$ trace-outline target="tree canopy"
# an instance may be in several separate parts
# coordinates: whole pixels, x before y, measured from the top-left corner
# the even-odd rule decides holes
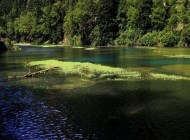
[[[17,42],[27,42],[42,43],[46,42],[51,43],[57,43],[62,42],[68,45],[81,45],[86,46],[90,45],[99,46],[109,45],[148,46],[160,46],[171,47],[175,46],[184,47],[190,47],[190,31],[189,33],[190,25],[190,4],[189,0],[11,0],[0,0],[0,36],[6,37]]]

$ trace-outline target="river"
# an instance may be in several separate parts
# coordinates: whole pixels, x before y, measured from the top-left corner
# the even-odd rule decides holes
[[[86,81],[79,76],[71,77],[52,71],[45,73],[33,78],[24,78],[8,79],[7,76],[24,75],[32,70],[26,65],[32,61],[47,60],[52,59],[61,61],[78,62],[86,62],[136,71],[146,74],[152,72],[190,77],[190,50],[178,48],[173,49],[155,48],[150,49],[142,48],[101,48],[93,50],[89,50],[72,48],[46,48],[22,47],[22,51],[12,51],[4,53],[0,53],[0,139],[25,140],[63,139],[68,140],[72,139],[91,140],[148,140],[159,140],[170,139],[181,140],[190,138],[190,114],[189,110],[190,106],[190,80],[166,80],[162,79],[154,80],[149,79],[144,80],[118,81]]]

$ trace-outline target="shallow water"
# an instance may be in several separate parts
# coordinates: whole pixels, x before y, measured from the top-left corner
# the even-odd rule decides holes
[[[190,104],[190,86],[189,88],[190,81],[186,80],[179,80],[175,81],[163,80],[129,81],[87,81],[76,76],[72,77],[60,74],[54,71],[43,74],[35,78],[23,79],[7,79],[7,76],[22,75],[32,70],[26,66],[29,62],[41,60],[55,59],[61,61],[86,62],[130,69],[142,72],[158,72],[166,74],[176,74],[182,76],[190,76],[187,68],[190,64],[190,59],[186,58],[169,58],[165,55],[183,54],[190,55],[189,49],[145,49],[123,48],[108,48],[92,50],[62,48],[42,48],[24,47],[22,51],[2,53],[0,55],[0,119],[0,139],[16,139],[20,140],[47,139],[99,139],[103,140],[142,139],[167,139],[190,139],[190,114],[189,110]],[[180,65],[185,71],[178,71]]]

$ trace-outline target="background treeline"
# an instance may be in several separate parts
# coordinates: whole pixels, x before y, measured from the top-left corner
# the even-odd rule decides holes
[[[6,37],[7,42],[15,41],[20,42],[47,43],[63,43],[67,45],[92,45],[96,46],[113,45],[144,46],[158,46],[171,47],[175,46],[182,47],[190,47],[190,0],[0,0],[0,35]]]

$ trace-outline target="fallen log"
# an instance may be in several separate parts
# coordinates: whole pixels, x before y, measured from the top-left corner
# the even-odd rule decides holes
[[[33,77],[38,75],[42,73],[44,73],[51,70],[58,69],[60,67],[53,67],[51,68],[50,68],[38,71],[37,72],[29,73],[23,76],[27,78],[29,77]]]
[[[29,78],[34,77],[38,75],[52,70],[59,69],[59,67],[53,67],[45,69],[39,71],[26,74],[22,76],[9,76],[8,79],[21,78]]]

